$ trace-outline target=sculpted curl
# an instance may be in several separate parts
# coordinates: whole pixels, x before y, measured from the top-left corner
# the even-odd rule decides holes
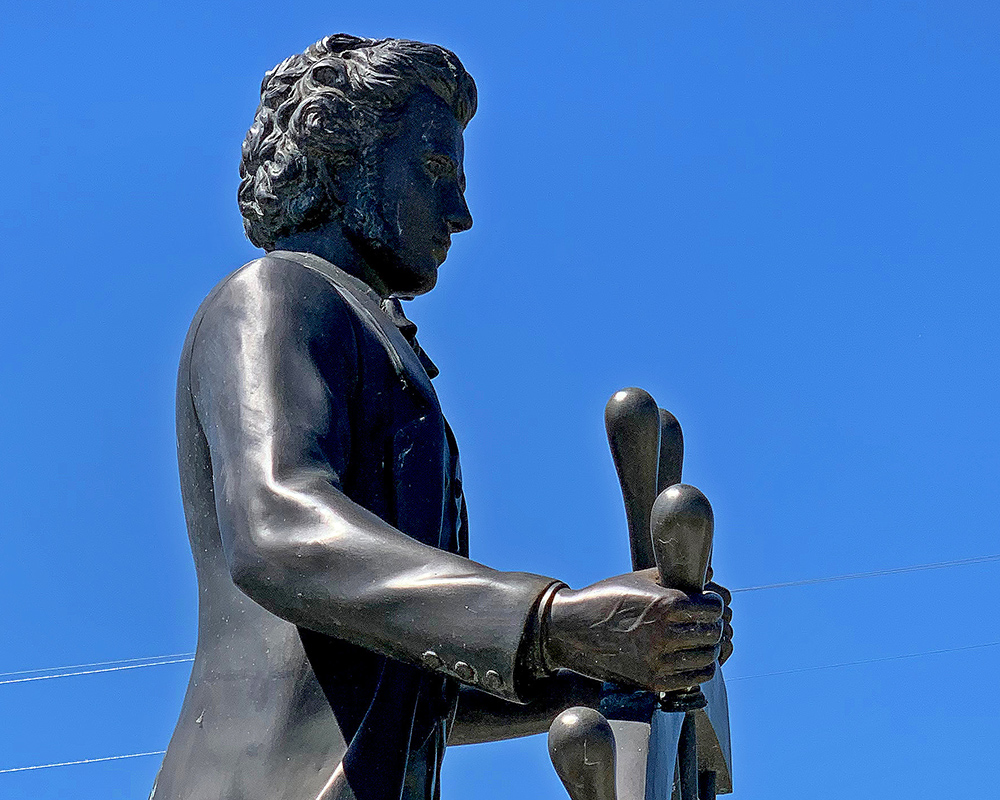
[[[261,101],[243,144],[238,197],[246,234],[255,245],[271,251],[278,237],[319,227],[342,212],[336,189],[336,178],[364,169],[367,151],[396,130],[395,119],[414,95],[424,89],[434,93],[448,104],[463,127],[476,112],[476,85],[455,54],[439,46],[398,39],[371,39],[339,34],[317,41],[304,52],[290,57],[266,74],[261,84]]]

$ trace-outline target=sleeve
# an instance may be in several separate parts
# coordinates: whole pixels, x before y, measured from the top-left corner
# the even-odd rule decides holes
[[[503,698],[520,702],[531,682],[519,665],[534,646],[532,624],[540,597],[556,582],[543,576],[494,570],[468,559],[430,547],[407,536],[342,494],[342,477],[349,466],[352,432],[351,410],[359,389],[357,333],[352,309],[322,277],[293,263],[265,258],[244,267],[222,287],[206,309],[192,345],[191,384],[196,412],[209,446],[219,527],[229,569],[236,585],[261,606],[293,623],[450,676]]]

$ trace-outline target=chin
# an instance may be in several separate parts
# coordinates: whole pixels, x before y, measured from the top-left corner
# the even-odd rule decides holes
[[[412,298],[429,292],[436,286],[437,280],[437,275],[435,274],[429,278],[425,277],[419,285],[415,285],[409,288],[395,293],[405,297]]]
[[[398,269],[389,286],[394,294],[404,297],[413,297],[427,293],[435,287],[438,279],[438,271],[436,265],[432,268],[415,269],[409,268]]]

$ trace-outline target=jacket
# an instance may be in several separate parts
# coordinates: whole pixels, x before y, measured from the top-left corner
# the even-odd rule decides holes
[[[468,534],[457,449],[423,363],[366,285],[315,255],[274,251],[234,272],[209,294],[194,318],[182,351],[177,394],[177,437],[182,496],[199,586],[199,631],[196,657],[181,714],[151,797],[160,800],[431,800],[439,795],[438,776],[460,683],[521,703],[527,681],[520,671],[531,636],[525,636],[542,595],[555,583],[545,576],[493,570],[468,559]]]

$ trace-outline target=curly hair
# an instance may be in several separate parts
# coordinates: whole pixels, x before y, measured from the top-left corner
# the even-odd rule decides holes
[[[368,151],[396,128],[396,120],[410,99],[421,90],[429,90],[449,105],[463,128],[476,112],[476,85],[455,54],[439,46],[398,39],[370,39],[338,34],[321,39],[301,53],[290,57],[265,74],[261,87],[261,101],[242,147],[238,197],[246,234],[255,245],[270,250],[281,236],[319,227],[343,211],[334,191],[334,177],[362,168]]]

